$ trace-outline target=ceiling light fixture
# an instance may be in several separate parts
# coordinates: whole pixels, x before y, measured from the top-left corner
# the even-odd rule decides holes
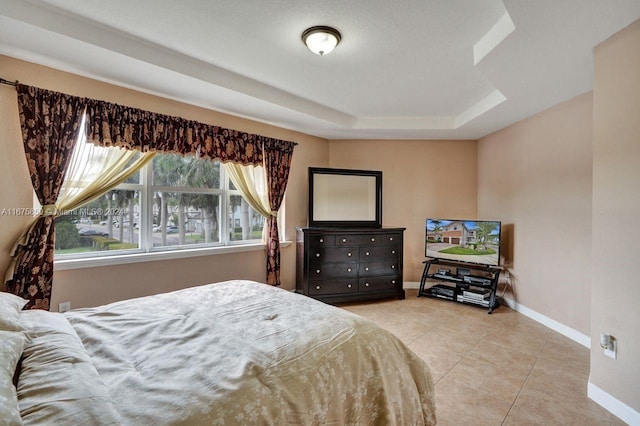
[[[341,33],[332,27],[324,26],[315,26],[305,30],[302,34],[302,40],[309,49],[314,53],[321,56],[328,54],[337,46],[341,39]]]

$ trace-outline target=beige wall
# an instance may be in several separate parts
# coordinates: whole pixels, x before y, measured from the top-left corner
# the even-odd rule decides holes
[[[476,141],[370,140],[338,140],[330,142],[330,167],[372,170],[381,170],[383,174],[383,226],[407,227],[404,238],[404,281],[419,281],[422,273],[424,256],[425,222],[427,218],[476,218]]]
[[[285,237],[295,239],[295,226],[305,226],[307,219],[307,166],[328,166],[328,142],[323,139],[138,92],[10,58],[0,55],[0,69],[3,78],[75,95],[97,98],[161,113],[175,115],[239,130],[297,142],[293,158],[285,206],[286,222]],[[265,267],[264,252],[257,251],[192,258],[55,272],[52,305],[55,309],[59,301],[71,301],[73,307],[96,305],[112,301],[238,277],[260,281],[265,279]],[[32,208],[32,192],[21,142],[15,90],[7,86],[0,86],[0,194],[0,208]],[[0,216],[0,266],[3,273],[8,264],[10,248],[26,223],[26,217]],[[283,288],[295,289],[295,246],[283,248],[281,263]]]
[[[480,217],[501,220],[503,224],[503,253],[511,274],[511,294],[506,295],[522,305],[585,334],[589,334],[590,326],[591,207],[592,121],[592,97],[589,92],[481,139],[478,144],[478,212]]]
[[[640,410],[640,287],[640,229],[638,222],[640,215],[640,20],[595,48],[593,174],[593,244],[591,337],[593,342],[591,354],[591,383],[634,409],[637,417]],[[601,331],[611,334],[618,340],[618,359],[605,358],[598,344]]]
[[[4,272],[9,264],[9,254],[15,242],[30,220],[30,216],[16,214],[15,208],[32,207],[32,189],[22,146],[18,142],[21,137],[20,123],[17,119],[17,101],[14,88],[4,85],[0,85],[0,219],[0,277],[4,277]],[[5,288],[3,278],[0,283],[0,290]],[[4,71],[3,67],[0,62],[0,70]]]

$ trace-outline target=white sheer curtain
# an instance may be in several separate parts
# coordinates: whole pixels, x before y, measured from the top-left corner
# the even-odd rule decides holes
[[[56,207],[59,212],[69,211],[78,208],[104,194],[133,175],[152,159],[155,153],[141,153],[137,151],[114,147],[103,147],[94,145],[85,141],[83,136],[77,143],[67,169],[67,173]]]
[[[269,203],[267,191],[265,170],[263,166],[244,165],[229,162],[224,164],[225,169],[234,185],[241,193],[250,206],[264,217],[267,218],[272,214],[269,207]],[[263,241],[266,241],[265,227],[263,229]]]

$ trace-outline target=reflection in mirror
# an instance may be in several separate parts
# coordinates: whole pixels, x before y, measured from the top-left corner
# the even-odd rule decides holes
[[[314,189],[313,217],[317,220],[327,221],[356,220],[365,220],[374,221],[376,217],[376,180],[375,176],[335,175],[325,174],[315,176]]]
[[[381,227],[382,223],[381,215],[382,211],[382,171],[323,168],[311,168],[309,170],[309,227]]]

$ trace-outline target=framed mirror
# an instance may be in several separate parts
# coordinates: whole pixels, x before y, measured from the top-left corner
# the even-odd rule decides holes
[[[309,227],[382,227],[382,171],[377,171],[325,168],[317,168],[309,167]]]

